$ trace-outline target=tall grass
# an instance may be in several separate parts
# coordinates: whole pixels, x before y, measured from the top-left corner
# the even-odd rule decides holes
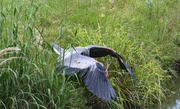
[[[40,35],[41,37],[41,31],[37,32],[38,27],[36,27],[36,13],[38,9],[39,5],[33,2],[33,1],[24,5],[23,2],[20,6],[13,2],[17,2],[18,1],[11,1],[11,9],[5,6],[8,4],[2,4],[1,15],[1,37],[0,35],[1,40],[0,63],[0,97],[1,95],[0,104],[0,108],[68,108],[77,107],[81,108],[85,106],[86,101],[82,94],[84,89],[85,88],[76,88],[77,84],[71,80],[63,74],[57,74],[55,71],[56,61],[56,57],[51,53],[51,49],[48,43],[44,41],[37,41],[39,40],[44,40],[42,35],[42,39],[35,36]],[[10,50],[19,50],[18,48],[22,49],[18,53],[12,52],[7,52]],[[39,48],[41,45],[42,49]]]
[[[0,26],[0,97],[0,108],[91,108],[98,105],[104,105],[101,107],[118,108],[145,108],[150,105],[160,104],[166,100],[166,95],[171,93],[168,86],[172,79],[172,74],[175,74],[170,64],[175,60],[180,60],[179,23],[179,15],[178,11],[180,2],[176,0],[172,2],[167,0],[163,1],[150,0],[144,1],[139,0],[133,1],[134,0],[122,1],[106,0],[76,1],[72,0],[64,1],[53,1],[49,0],[45,1],[39,0],[41,1],[32,0],[30,1],[8,0],[1,1]],[[118,61],[110,57],[106,57],[98,60],[102,61],[108,68],[108,77],[112,84],[118,96],[116,100],[110,103],[103,103],[89,92],[87,90],[83,85],[79,84],[78,80],[64,75],[64,73],[58,75],[55,70],[55,66],[58,64],[56,58],[58,56],[53,53],[49,43],[51,42],[55,42],[65,48],[72,46],[86,46],[90,44],[102,45],[107,46],[112,48],[122,55],[127,63],[131,68],[139,82],[139,84],[135,86],[133,79],[125,71],[119,70]],[[18,47],[18,52],[8,50],[9,47]],[[10,51],[5,54],[4,50]]]

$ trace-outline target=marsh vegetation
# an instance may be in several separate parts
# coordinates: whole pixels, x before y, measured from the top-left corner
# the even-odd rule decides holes
[[[10,0],[1,0],[0,3],[0,108],[74,108],[91,108],[95,106],[114,108],[145,108],[148,106],[160,105],[167,100],[167,95],[173,94],[169,87],[173,82],[173,78],[177,77],[177,69],[173,67],[180,58],[180,7],[180,0],[143,0],[94,0]],[[107,46],[115,50],[122,55],[140,83],[136,85],[131,77],[124,71],[120,70],[117,60],[109,57],[100,59],[108,69],[108,77],[114,88],[118,96],[116,100],[112,102],[104,103],[85,88],[78,77],[73,78],[62,73],[58,75],[56,71],[57,57],[50,46],[51,41],[67,49],[71,47],[80,46],[86,46],[91,44]],[[18,47],[13,49],[9,47]]]

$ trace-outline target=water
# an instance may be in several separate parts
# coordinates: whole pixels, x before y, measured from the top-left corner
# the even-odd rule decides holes
[[[167,101],[162,104],[162,105],[157,107],[157,109],[180,109],[180,75],[179,73],[178,79],[175,80],[175,86],[173,90],[172,90],[174,94],[169,96],[167,99]]]

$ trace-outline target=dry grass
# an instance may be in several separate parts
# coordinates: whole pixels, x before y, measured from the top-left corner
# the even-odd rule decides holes
[[[10,53],[12,53],[8,51],[13,51],[18,52],[20,49],[17,47],[9,47],[7,48],[6,48],[0,51],[0,56]]]
[[[10,47],[6,48],[0,51],[0,66],[7,62],[8,61],[13,60],[11,59],[16,59],[21,58],[23,57],[10,57],[6,59],[5,59],[1,56],[6,55],[12,53],[12,51],[18,53],[19,50],[21,50],[17,47]]]

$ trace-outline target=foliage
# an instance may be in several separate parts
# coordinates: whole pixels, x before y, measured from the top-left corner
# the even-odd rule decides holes
[[[92,44],[107,46],[112,48],[122,55],[125,60],[132,70],[139,82],[139,84],[135,84],[132,78],[125,71],[119,70],[118,60],[110,57],[99,59],[107,67],[109,72],[107,75],[111,82],[118,96],[116,100],[106,104],[111,108],[125,108],[129,107],[134,108],[145,108],[150,105],[160,104],[166,100],[166,95],[171,93],[168,86],[171,82],[173,74],[175,76],[177,72],[170,64],[174,61],[180,59],[180,52],[179,15],[178,5],[180,4],[178,0],[173,1],[165,0],[164,1],[150,0],[143,1],[139,0],[134,1],[130,0],[125,1],[123,0],[93,0],[87,1],[83,0],[79,1],[69,0],[62,1],[52,0],[41,1],[33,0],[29,1],[11,0],[2,0],[0,3],[1,7],[0,16],[0,94],[0,108],[92,108],[91,100],[98,101],[99,105],[100,100],[95,97],[91,99],[92,94],[79,82],[78,78],[73,78],[63,75],[65,73],[57,74],[54,67],[58,64],[56,59],[57,55],[56,56],[49,44],[50,42],[54,42],[65,48],[68,48],[74,46],[86,46]],[[10,47],[17,47],[17,49],[7,50]]]

